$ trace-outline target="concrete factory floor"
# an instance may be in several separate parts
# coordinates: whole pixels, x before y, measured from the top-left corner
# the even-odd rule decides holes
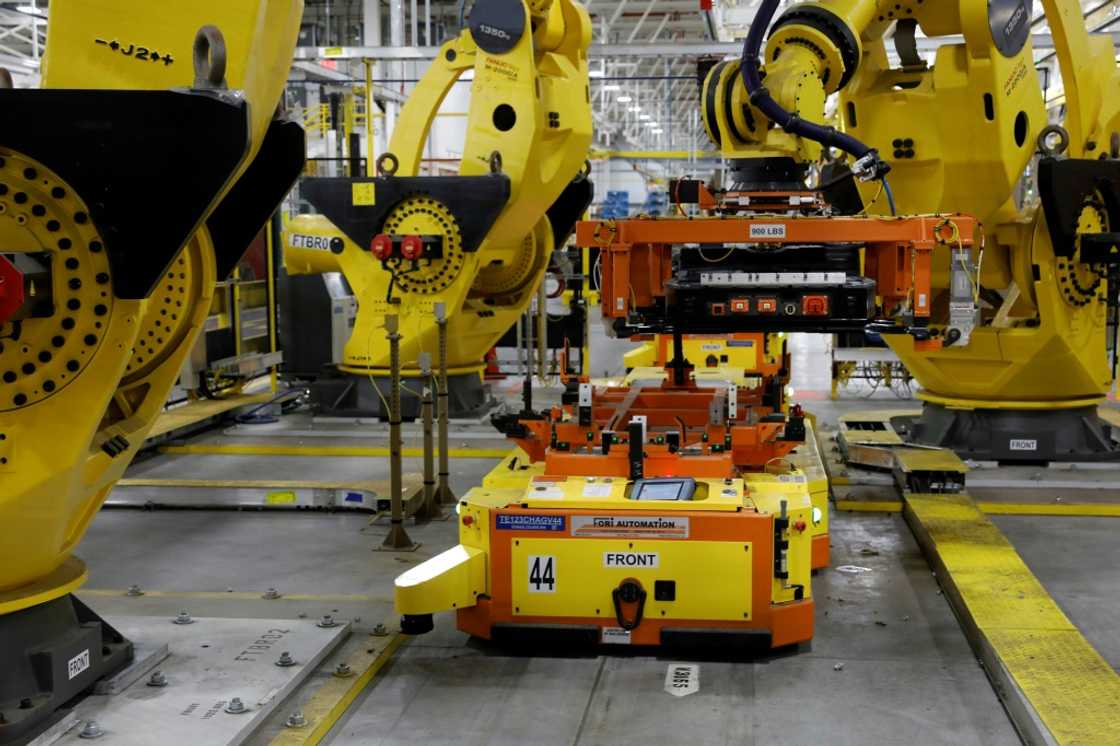
[[[337,744],[879,744],[1014,744],[1020,740],[900,514],[833,511],[831,567],[813,577],[817,629],[811,646],[745,661],[699,660],[700,692],[680,699],[664,692],[667,665],[684,659],[635,652],[550,649],[525,653],[471,640],[455,630],[451,615],[437,616],[435,633],[405,641],[339,720],[325,741]],[[326,613],[355,622],[355,632],[249,743],[266,743],[283,731],[283,717],[306,704],[337,663],[368,643],[374,624],[392,619],[392,586],[395,575],[457,543],[454,520],[407,528],[422,546],[412,554],[376,552],[386,530],[359,514],[280,511],[150,511],[114,509],[99,514],[77,552],[91,567],[86,591],[77,594],[103,615],[150,615],[169,618],[185,608],[197,617],[314,618]],[[1117,551],[1113,518],[999,516],[993,519],[1072,621],[1115,669],[1120,665],[1120,574],[1113,571]],[[386,459],[162,454],[137,462],[128,477],[231,479],[386,479]],[[848,411],[901,404],[889,391],[829,402],[825,342],[798,334],[793,342],[796,398],[819,417],[823,435],[835,430],[837,416]],[[331,426],[294,414],[275,425],[237,426],[191,438],[191,444],[272,443],[326,445],[384,445],[383,427],[346,425],[330,438]],[[459,495],[478,483],[497,459],[455,459],[452,484]],[[596,343],[594,375],[617,373],[623,345]],[[502,439],[486,435],[458,438],[452,433],[453,448],[509,449]],[[1019,499],[1022,490],[991,488],[982,499]],[[148,591],[139,598],[122,594],[133,583]],[[278,601],[259,598],[271,586],[284,594]],[[500,387],[512,397],[514,385]]]

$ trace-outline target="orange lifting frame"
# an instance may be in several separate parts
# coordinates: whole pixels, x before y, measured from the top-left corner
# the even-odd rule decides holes
[[[931,286],[932,251],[937,247],[959,242],[962,247],[972,248],[976,221],[969,215],[951,214],[892,218],[876,217],[797,217],[647,218],[581,221],[576,226],[576,244],[582,248],[597,248],[603,253],[601,294],[604,317],[625,318],[632,308],[650,306],[666,295],[666,285],[671,275],[672,246],[688,244],[858,244],[865,248],[864,276],[874,280],[884,310],[909,301],[915,317],[929,318],[932,299]]]

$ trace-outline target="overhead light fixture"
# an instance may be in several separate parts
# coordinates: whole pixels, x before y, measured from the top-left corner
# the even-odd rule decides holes
[[[602,90],[611,92],[620,91],[622,87],[618,84],[606,84],[602,86]]]
[[[628,108],[628,112],[636,113],[641,111],[641,107],[637,105]]]
[[[631,96],[626,95],[618,96],[616,100],[620,103],[629,103],[633,100]]]
[[[28,5],[20,5],[16,7],[17,12],[28,13],[40,13],[44,11],[44,8],[38,8],[34,6]]]
[[[652,119],[651,115],[642,113],[644,114],[639,114],[639,119],[643,121],[648,121]]]
[[[594,78],[601,78],[605,77],[605,72],[601,69],[593,69],[589,71],[589,77]]]

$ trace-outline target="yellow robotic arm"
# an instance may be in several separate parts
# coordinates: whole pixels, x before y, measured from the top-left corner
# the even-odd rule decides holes
[[[302,15],[302,0],[259,0],[234,4],[206,0],[169,6],[114,0],[56,0],[52,5],[42,90],[0,90],[0,401],[0,640],[0,742],[22,737],[64,703],[131,657],[131,645],[71,595],[87,577],[83,563],[71,554],[108,493],[144,441],[202,327],[217,280],[227,275],[298,175],[303,161],[303,132],[297,125],[275,118]]]
[[[1030,41],[1031,4],[1023,0],[957,0],[952,2],[829,0],[792,5],[774,23],[760,63],[761,40],[778,2],[763,0],[741,61],[715,67],[705,85],[705,123],[726,156],[747,164],[778,155],[804,163],[815,160],[824,145],[847,152],[865,210],[872,213],[964,212],[980,219],[975,251],[941,246],[934,254],[935,315],[929,341],[899,334],[888,339],[922,386],[926,413],[912,430],[916,437],[985,459],[1113,458],[1116,448],[1094,411],[1113,381],[1117,309],[1117,227],[1120,223],[1120,102],[1112,94],[1120,83],[1111,38],[1088,34],[1075,0],[1047,0],[1042,3],[1055,43],[1067,105],[1064,126],[1050,125]],[[931,38],[960,36],[939,46],[932,66],[916,53],[916,30]],[[840,131],[821,126],[825,96],[838,96]],[[1038,200],[1024,199],[1024,182],[1037,187]],[[901,64],[888,61],[887,42],[893,43]],[[873,183],[890,171],[890,185]]]
[[[774,23],[763,53],[762,38],[777,8],[777,3],[763,2],[745,44],[743,59],[721,62],[708,73],[703,88],[703,120],[709,135],[727,158],[792,157],[803,163],[820,160],[822,145],[835,146],[862,158],[870,150],[854,139],[824,125],[826,97],[846,87],[859,66],[864,53],[863,37],[874,38],[892,24],[879,12],[877,0],[824,0],[791,6]],[[865,162],[871,178],[886,170],[873,158]]]
[[[387,312],[403,316],[401,351],[406,377],[418,375],[417,361],[421,351],[435,352],[438,341],[433,306],[441,302],[447,308],[452,410],[476,410],[485,402],[480,377],[484,355],[524,312],[544,276],[553,248],[564,241],[591,198],[591,187],[582,174],[592,134],[586,53],[590,42],[590,21],[584,6],[572,0],[480,0],[473,5],[468,29],[444,46],[401,111],[388,152],[379,158],[377,179],[308,179],[300,190],[323,215],[298,218],[289,225],[287,234],[323,238],[309,243],[336,254],[332,263],[307,258],[311,250],[286,243],[286,266],[301,272],[340,268],[358,299],[358,315],[339,370],[351,376],[351,399],[341,406],[349,410],[380,411],[382,404],[373,387],[388,376],[389,352],[382,325]],[[468,71],[473,74],[467,132],[458,176],[420,176],[422,156],[434,118],[451,87]],[[320,401],[339,401],[333,393]]]

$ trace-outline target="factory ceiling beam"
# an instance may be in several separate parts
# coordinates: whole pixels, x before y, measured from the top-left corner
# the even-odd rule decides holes
[[[640,18],[633,28],[627,39],[627,44],[632,44],[637,36],[643,25],[656,3],[651,1],[646,7]]]

